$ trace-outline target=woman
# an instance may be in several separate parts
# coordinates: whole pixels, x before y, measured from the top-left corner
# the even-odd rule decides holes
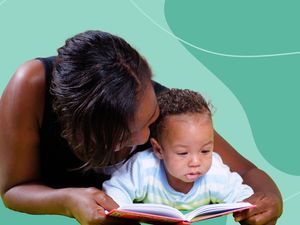
[[[101,185],[107,174],[129,156],[134,146],[144,144],[149,136],[149,125],[155,121],[159,113],[155,93],[165,88],[151,81],[152,72],[145,59],[122,38],[100,31],[88,31],[70,38],[58,51],[58,56],[54,58],[38,59],[28,61],[19,68],[8,84],[0,100],[0,185],[2,200],[7,207],[18,211],[35,214],[59,214],[76,218],[80,224],[88,225],[108,223],[103,211],[117,207],[116,203],[101,191]],[[237,171],[256,193],[247,200],[257,205],[254,209],[235,215],[236,220],[244,223],[256,225],[260,224],[273,225],[282,212],[282,200],[279,190],[269,176],[238,154],[217,132],[215,138],[216,150],[233,171]]]

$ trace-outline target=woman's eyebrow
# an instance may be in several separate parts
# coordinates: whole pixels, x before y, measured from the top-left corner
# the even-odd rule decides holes
[[[154,111],[151,116],[151,118],[150,116],[148,120],[145,124],[145,125],[149,123],[150,120],[151,122],[151,120],[155,114],[158,109],[158,104],[156,101],[156,106]]]

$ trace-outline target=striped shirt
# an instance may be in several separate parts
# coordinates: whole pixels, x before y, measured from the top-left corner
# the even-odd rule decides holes
[[[214,203],[229,202],[238,202],[253,195],[253,190],[247,185],[243,184],[242,178],[235,172],[231,172],[228,166],[223,163],[221,158],[217,153],[213,152],[212,159],[212,163],[211,167],[207,173],[196,180],[191,190],[187,193],[182,193],[174,190],[168,183],[165,172],[163,161],[157,158],[151,149],[149,149],[138,153],[128,160],[125,164],[112,174],[111,179],[103,182],[103,190],[116,201],[119,205],[128,204],[135,202],[153,203],[169,205],[180,210],[191,210],[203,205]]]

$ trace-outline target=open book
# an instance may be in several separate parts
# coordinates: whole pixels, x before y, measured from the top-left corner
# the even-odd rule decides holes
[[[246,202],[241,202],[239,203],[227,203],[213,204],[202,206],[186,214],[184,214],[177,209],[167,205],[159,204],[136,203],[124,205],[116,209],[112,210],[107,213],[107,216],[119,217],[123,218],[136,220],[141,222],[150,223],[166,223],[189,224],[198,221],[216,217],[251,208],[256,206]]]

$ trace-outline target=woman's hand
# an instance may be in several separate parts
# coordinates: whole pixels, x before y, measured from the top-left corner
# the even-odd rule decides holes
[[[271,192],[258,192],[253,195],[247,199],[243,201],[249,202],[255,205],[257,207],[235,213],[234,214],[235,221],[240,222],[240,224],[245,225],[275,225],[277,220],[280,216],[282,212],[282,204],[281,199],[278,198],[278,196]]]
[[[105,210],[111,210],[119,206],[114,202],[112,198],[111,198],[103,192],[96,188],[66,188],[66,195],[67,196],[66,203],[66,207],[67,215],[74,218],[82,225],[89,225],[112,224],[117,224],[115,220],[107,219],[105,215]]]

